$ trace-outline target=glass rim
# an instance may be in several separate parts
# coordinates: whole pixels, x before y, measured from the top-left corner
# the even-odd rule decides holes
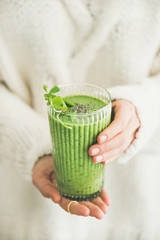
[[[99,109],[92,112],[93,113],[79,114],[69,114],[65,112],[59,111],[58,112],[64,115],[69,116],[84,117],[93,116],[93,115],[103,111],[107,109],[111,104],[111,96],[110,94],[106,89],[96,85],[88,83],[82,83],[78,82],[74,83],[70,82],[70,83],[59,84],[57,85],[59,88],[71,85],[84,85],[94,87],[98,89],[107,93],[109,97],[108,102],[105,107]],[[51,106],[48,107],[51,108]],[[89,94],[88,96],[90,96]],[[56,110],[55,112],[57,112]],[[54,108],[53,109],[54,111]]]

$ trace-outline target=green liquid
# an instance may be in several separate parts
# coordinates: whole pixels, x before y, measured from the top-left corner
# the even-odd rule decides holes
[[[86,112],[90,113],[94,111],[98,110],[106,106],[106,103],[100,99],[90,96],[84,95],[73,95],[65,97],[65,99],[74,104],[81,104],[85,106],[88,106],[89,110]]]
[[[97,164],[93,163],[91,157],[88,153],[88,150],[91,145],[95,144],[98,134],[105,128],[110,124],[111,111],[109,111],[109,114],[104,114],[104,116],[92,122],[85,120],[77,125],[77,120],[75,116],[70,116],[60,115],[60,120],[68,124],[66,125],[71,127],[71,129],[66,127],[61,123],[57,117],[57,114],[53,114],[49,111],[49,118],[50,128],[53,146],[53,150],[55,171],[55,176],[58,189],[62,196],[74,200],[82,201],[85,200],[90,200],[94,198],[100,194],[103,187],[104,181],[104,167],[101,163]],[[103,108],[108,104],[100,99],[93,97],[85,95],[75,95],[66,97],[64,97],[73,103],[77,103],[85,105],[90,105],[89,113],[99,109]]]

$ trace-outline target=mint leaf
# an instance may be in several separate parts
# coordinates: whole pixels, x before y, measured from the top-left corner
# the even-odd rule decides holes
[[[45,85],[43,85],[43,89],[48,93],[44,94],[45,100],[47,100],[47,105],[52,107],[57,110],[67,110],[68,108],[65,102],[61,96],[57,96],[52,93],[56,93],[60,91],[59,87],[55,86],[48,92],[47,91],[47,86]]]
[[[51,103],[49,99],[47,103],[48,106],[52,104]]]
[[[52,99],[56,97],[56,95],[50,94],[49,94],[51,100]]]
[[[50,94],[44,94],[45,100],[50,99]]]
[[[60,91],[59,87],[55,86],[49,91],[49,94],[56,93]]]
[[[54,107],[55,104],[57,108],[58,106],[58,109],[62,109],[64,105],[64,103],[61,97],[62,96],[55,96],[57,97],[53,98],[52,103]]]
[[[66,99],[67,98],[63,98],[63,100],[66,104],[67,105],[73,107],[76,105],[74,104]]]
[[[53,105],[51,105],[51,107],[57,110],[62,110],[63,108],[64,107],[56,104]]]
[[[44,83],[43,88],[47,93],[47,87]]]

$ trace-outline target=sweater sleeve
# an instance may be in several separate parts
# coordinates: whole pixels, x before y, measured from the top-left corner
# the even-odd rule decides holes
[[[34,164],[38,159],[42,155],[51,153],[51,140],[49,132],[49,126],[48,121],[44,119],[35,111],[28,105],[22,101],[15,95],[8,90],[2,85],[0,85],[0,156],[0,160],[1,164],[14,164],[20,172],[27,180],[31,180],[32,169]]]
[[[141,125],[138,131],[134,140],[127,149],[117,160],[120,163],[125,163],[130,159],[139,151],[146,145],[150,138],[158,127],[158,125],[160,121],[160,75],[156,75],[152,77],[149,77],[143,80],[142,84],[136,85],[130,85],[118,86],[108,89],[111,95],[112,100],[113,99],[124,99],[128,100],[133,103],[136,108],[139,119],[141,123]]]

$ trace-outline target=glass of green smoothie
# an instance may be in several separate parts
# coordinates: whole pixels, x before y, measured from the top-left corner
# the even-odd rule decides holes
[[[104,89],[94,85],[83,83],[68,83],[70,84],[59,85],[60,91],[55,95],[63,97],[68,107],[69,111],[58,111],[49,105],[48,112],[49,121],[53,150],[54,166],[55,172],[56,186],[61,195],[66,198],[73,200],[81,201],[90,200],[100,195],[104,184],[104,165],[100,163],[96,164],[92,162],[92,157],[87,153],[90,146],[96,143],[98,134],[110,124],[111,116],[111,98],[109,93]]]

